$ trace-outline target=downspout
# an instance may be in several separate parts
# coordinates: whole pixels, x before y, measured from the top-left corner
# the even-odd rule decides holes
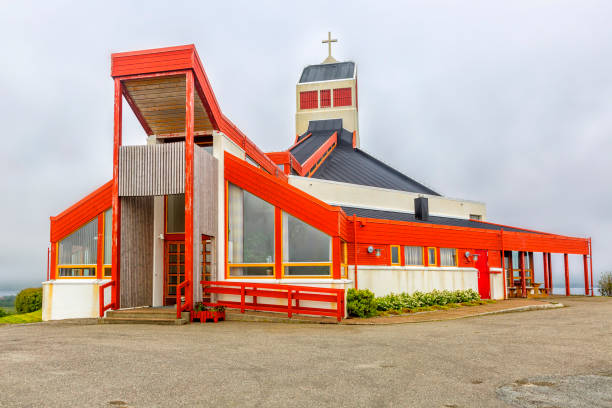
[[[353,214],[354,232],[354,273],[355,285],[355,289],[358,290],[358,273],[357,268],[358,270],[357,261],[357,219],[356,214]]]

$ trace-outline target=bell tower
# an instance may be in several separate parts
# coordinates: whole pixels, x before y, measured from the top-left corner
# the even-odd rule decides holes
[[[321,64],[305,66],[296,87],[296,134],[301,135],[307,131],[310,121],[333,119],[342,119],[342,128],[355,133],[356,148],[359,146],[358,111],[357,84],[357,67],[355,62],[351,61],[338,62],[332,55],[332,44],[339,40],[330,38],[332,33],[328,32],[328,39],[321,42],[328,45],[328,56]]]

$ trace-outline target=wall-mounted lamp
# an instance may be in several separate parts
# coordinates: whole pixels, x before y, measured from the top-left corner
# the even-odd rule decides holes
[[[473,254],[472,255],[469,251],[465,251],[464,255],[469,262],[470,257],[472,257],[472,259],[475,263],[478,259],[479,255],[475,253]]]
[[[381,250],[379,249],[374,248],[373,246],[369,246],[367,249],[368,253],[371,254],[375,252],[376,257],[380,257],[381,255]]]

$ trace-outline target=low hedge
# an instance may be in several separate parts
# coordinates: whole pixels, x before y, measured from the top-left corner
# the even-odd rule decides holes
[[[382,311],[412,309],[433,306],[443,306],[449,304],[465,303],[479,301],[480,297],[479,293],[471,289],[463,290],[450,291],[446,290],[440,291],[436,290],[427,293],[415,292],[411,295],[405,293],[395,294],[393,293],[376,299],[377,306],[377,310]]]
[[[612,296],[612,272],[607,272],[609,273],[604,273],[599,280],[598,284],[601,296]]]
[[[370,317],[376,315],[381,312],[388,312],[393,311],[400,312],[406,310],[432,307],[444,307],[445,305],[476,302],[480,301],[480,294],[472,289],[451,291],[446,290],[440,291],[436,290],[427,293],[419,292],[415,292],[411,295],[407,293],[394,294],[394,293],[381,297],[375,298],[373,293],[367,289],[361,290],[349,289],[347,293],[347,309],[349,316],[360,317]]]
[[[42,309],[42,288],[28,288],[24,289],[17,294],[15,301],[15,308],[17,313],[28,313],[36,311]]]

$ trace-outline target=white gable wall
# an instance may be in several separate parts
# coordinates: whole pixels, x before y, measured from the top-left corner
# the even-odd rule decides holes
[[[480,202],[442,197],[438,196],[387,189],[319,179],[296,176],[291,175],[288,180],[290,184],[315,197],[331,205],[340,205],[393,211],[414,213],[414,199],[418,197],[428,197],[429,215],[469,219],[471,214],[480,215],[482,220],[486,220],[486,205]]]

